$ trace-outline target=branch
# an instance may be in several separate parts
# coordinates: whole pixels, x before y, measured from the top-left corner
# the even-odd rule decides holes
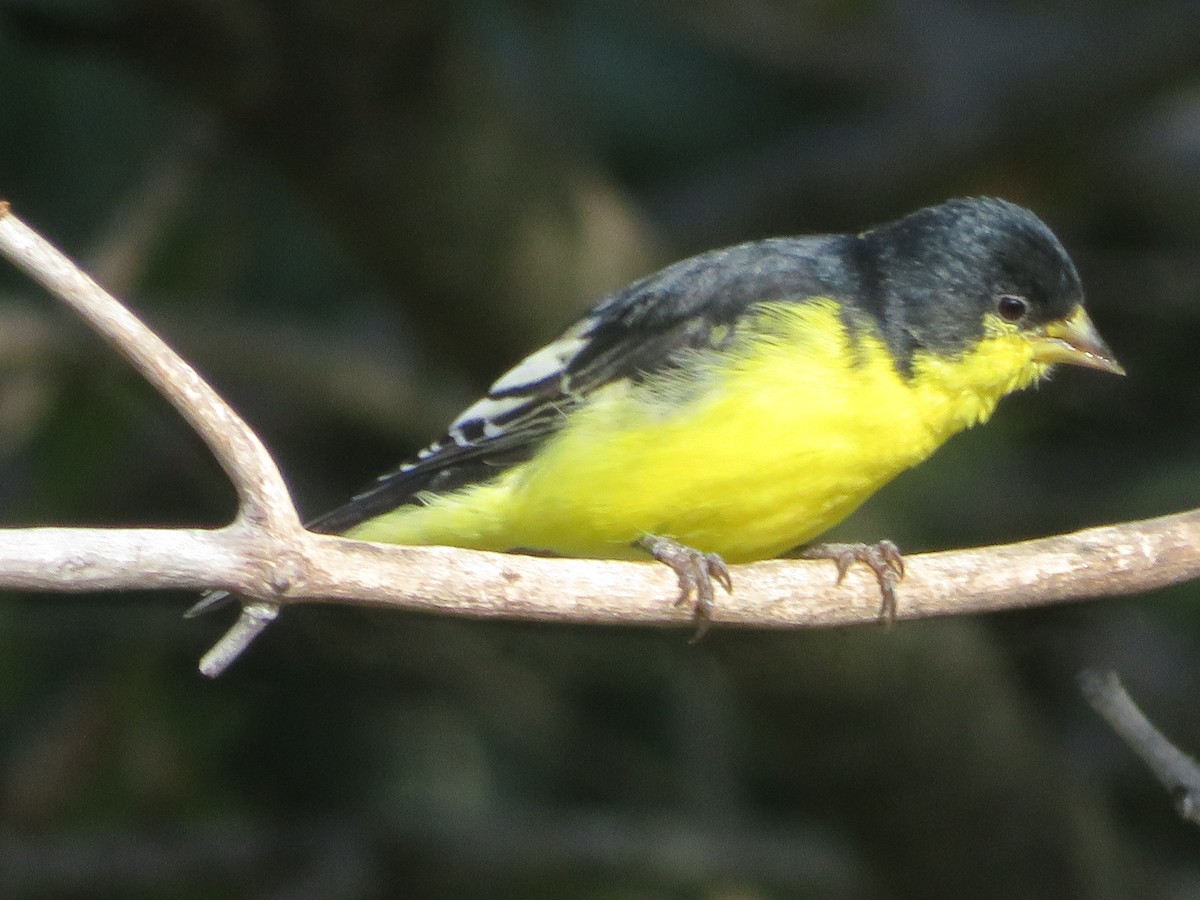
[[[228,527],[216,530],[178,529],[36,528],[0,530],[0,589],[69,592],[153,589],[226,589],[251,598],[283,604],[326,601],[339,604],[491,618],[567,623],[691,626],[691,613],[670,604],[678,588],[673,573],[656,563],[538,557],[441,547],[396,547],[301,531],[290,555],[299,565],[263,567],[257,534]],[[1012,544],[908,556],[896,618],[905,619],[984,612],[1136,593],[1200,577],[1200,509],[1184,513]],[[824,627],[874,621],[879,613],[879,586],[866,568],[852,567],[841,584],[835,584],[834,566],[826,562],[780,559],[733,567],[735,591],[720,598],[712,620],[717,624],[761,628]]]
[[[442,547],[397,547],[304,532],[277,469],[254,434],[186,364],[113,299],[0,204],[0,250],[86,318],[149,378],[200,432],[233,480],[242,503],[235,523],[218,530],[88,529],[42,528],[0,532],[0,588],[53,591],[220,588],[246,599],[241,620],[205,659],[203,672],[214,676],[234,659],[284,604],[319,601],[476,617],[550,622],[691,627],[691,613],[670,603],[678,591],[675,577],[666,567],[651,563],[528,557]],[[1200,509],[1185,513],[1011,545],[907,557],[897,618],[959,614],[1135,593],[1200,577]],[[880,594],[874,576],[856,566],[836,585],[833,566],[822,561],[777,560],[735,567],[733,595],[719,598],[713,624],[757,628],[821,627],[877,620]]]
[[[1079,675],[1080,687],[1087,701],[1142,760],[1170,794],[1180,817],[1200,826],[1200,766],[1174,746],[1150,721],[1132,699],[1115,673],[1088,670]]]
[[[260,554],[269,544],[256,532],[229,528],[217,530],[22,529],[5,532],[0,540],[0,589],[69,591],[219,587],[268,604],[324,602],[485,618],[566,623],[691,627],[691,613],[670,603],[678,588],[668,568],[652,563],[531,557],[443,547],[395,547],[303,532],[296,535],[288,557],[295,565],[267,564]],[[1015,544],[906,557],[906,575],[899,590],[899,619],[981,612],[1135,593],[1200,577],[1200,509],[1185,513]],[[842,584],[834,584],[834,566],[819,561],[774,560],[734,568],[734,592],[721,597],[712,619],[715,625],[763,628],[823,627],[877,621],[880,593],[871,573],[852,567]]]
[[[195,371],[129,311],[79,269],[68,258],[12,214],[8,204],[0,200],[0,253],[65,303],[127,359],[183,416],[203,439],[232,480],[239,496],[239,518],[261,523],[280,533],[302,530],[280,473],[256,435]]]

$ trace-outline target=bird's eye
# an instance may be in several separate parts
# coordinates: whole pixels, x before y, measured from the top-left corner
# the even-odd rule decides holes
[[[997,301],[997,311],[1004,320],[1010,322],[1015,322],[1023,318],[1028,310],[1028,302],[1023,298],[1013,295],[1001,295]]]

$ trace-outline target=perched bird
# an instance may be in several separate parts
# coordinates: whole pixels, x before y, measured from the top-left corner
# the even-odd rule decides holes
[[[802,547],[845,518],[881,486],[926,458],[953,434],[988,419],[1002,396],[1035,383],[1059,362],[1124,373],[1084,312],[1081,281],[1067,252],[1045,224],[1030,211],[1000,199],[954,199],[858,234],[777,238],[711,251],[671,265],[605,297],[557,340],[520,361],[451,424],[445,436],[341,506],[309,523],[311,530],[370,541],[628,559],[647,552],[673,567],[702,630],[713,606],[713,581],[732,587],[726,564],[762,560]],[[871,564],[884,587],[885,606],[902,563],[893,545],[829,546],[804,554],[836,558],[841,572],[856,558]]]

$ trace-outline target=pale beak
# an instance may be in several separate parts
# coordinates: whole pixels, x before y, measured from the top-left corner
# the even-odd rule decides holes
[[[1126,371],[1116,360],[1112,352],[1100,336],[1081,305],[1068,318],[1057,320],[1036,329],[1033,339],[1033,357],[1035,361],[1050,364],[1068,364],[1091,368],[1123,376]]]

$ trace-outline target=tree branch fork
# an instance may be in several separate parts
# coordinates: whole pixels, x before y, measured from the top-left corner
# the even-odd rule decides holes
[[[205,674],[218,675],[288,603],[321,602],[403,609],[480,618],[623,625],[692,626],[692,611],[671,604],[678,590],[673,572],[654,563],[533,557],[442,547],[400,547],[367,543],[304,531],[279,470],[257,436],[196,372],[128,310],[0,203],[0,253],[80,315],[173,404],[211,449],[237,489],[240,510],[233,524],[217,529],[26,528],[0,530],[0,589],[65,592],[142,589],[228,590],[243,599],[242,617],[200,664]],[[905,578],[899,587],[898,619],[967,613],[1128,594],[1200,577],[1200,509],[1010,545],[907,556]],[[776,560],[733,568],[734,590],[716,606],[714,625],[765,628],[821,627],[876,620],[879,613],[879,588],[872,573],[854,566],[840,584],[828,562]]]

